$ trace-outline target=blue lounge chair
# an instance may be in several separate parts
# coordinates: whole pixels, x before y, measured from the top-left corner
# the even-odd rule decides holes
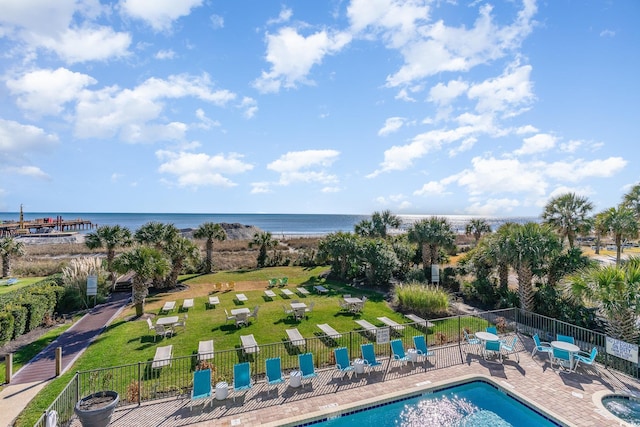
[[[211,372],[210,368],[205,370],[194,371],[194,377],[190,403],[190,410],[191,412],[194,402],[199,401],[204,401],[203,409],[210,400],[212,395],[211,376]]]
[[[496,355],[499,361],[502,362],[501,342],[499,341],[485,341],[484,351],[484,355],[485,361],[489,356],[491,354]]]
[[[311,381],[317,377],[313,360],[313,353],[305,353],[303,354],[299,354],[298,358],[300,369],[302,375],[302,379],[308,379]]]
[[[361,350],[362,358],[365,362],[365,364],[369,371],[377,366],[382,366],[381,362],[377,361],[373,344],[371,343],[361,344]]]
[[[550,355],[550,359],[551,367],[553,370],[554,364],[558,364],[559,367],[564,367],[569,369],[569,371],[573,371],[573,356],[569,351],[553,347]]]
[[[278,384],[285,382],[282,376],[281,365],[281,360],[279,356],[275,358],[270,358],[266,360],[266,381],[269,386],[275,386],[276,392]]]
[[[249,389],[252,387],[250,371],[250,362],[243,362],[245,363],[234,364],[234,377],[233,381],[234,385],[234,394],[233,399],[235,402],[235,396],[236,392]]]
[[[575,344],[575,340],[574,337],[570,336],[563,335],[561,334],[557,334],[556,339],[558,341],[567,342],[573,344]]]
[[[349,372],[354,371],[354,366],[351,364],[346,347],[342,347],[334,349],[336,364],[336,368],[343,373],[343,377]]]
[[[413,340],[414,346],[418,354],[418,356],[423,358],[425,362],[429,356],[433,356],[435,354],[431,351],[429,351],[426,342],[424,335],[419,335],[417,336],[413,336]]]
[[[502,350],[506,350],[507,354],[511,354],[511,353],[515,354],[516,360],[519,364],[519,354],[516,350],[516,346],[518,337],[514,335],[512,342],[508,344],[504,342],[500,342],[501,351]]]
[[[533,349],[531,354],[532,356],[537,352],[546,353],[550,353],[552,352],[552,348],[550,344],[551,343],[541,341],[537,333],[533,337],[534,343],[535,345]]]
[[[412,359],[406,355],[404,349],[402,341],[399,339],[397,339],[390,341],[392,353],[393,360],[402,363],[404,366],[410,360],[413,366],[414,364]]]
[[[580,364],[593,366],[597,371],[597,367],[595,364],[595,359],[598,353],[597,347],[593,347],[590,353],[584,352],[580,352],[574,355],[575,362],[575,366],[574,370]]]

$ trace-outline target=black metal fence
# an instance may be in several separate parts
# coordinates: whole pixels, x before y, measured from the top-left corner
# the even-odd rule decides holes
[[[57,411],[59,425],[66,425],[73,415],[73,408],[80,398],[102,390],[115,390],[121,395],[119,405],[139,404],[147,401],[189,394],[192,387],[194,370],[211,368],[213,383],[226,382],[231,386],[233,379],[233,365],[248,361],[251,365],[251,372],[254,382],[264,379],[266,359],[280,356],[283,375],[298,368],[298,354],[313,353],[315,367],[319,370],[335,367],[334,348],[346,347],[352,360],[361,356],[361,344],[373,343],[377,357],[388,357],[391,353],[389,343],[377,344],[376,333],[370,333],[365,330],[355,330],[334,338],[323,335],[305,338],[303,345],[294,345],[289,341],[260,345],[258,352],[247,354],[242,349],[216,350],[214,359],[199,361],[196,355],[171,358],[169,364],[160,368],[152,368],[152,360],[133,364],[78,372],[46,411]],[[389,329],[390,339],[402,339],[405,348],[413,347],[413,335],[424,335],[430,348],[460,345],[464,339],[463,330],[467,329],[471,333],[482,330],[491,325],[495,325],[500,333],[520,333],[531,336],[537,333],[543,341],[554,341],[556,334],[571,335],[583,350],[598,347],[598,361],[611,368],[638,378],[638,368],[635,364],[606,354],[604,334],[579,327],[547,317],[517,309],[495,310],[429,320],[426,325],[418,323],[408,323]],[[46,412],[34,426],[46,427]]]

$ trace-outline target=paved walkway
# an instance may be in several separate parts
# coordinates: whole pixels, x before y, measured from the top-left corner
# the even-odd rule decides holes
[[[27,364],[14,374],[11,384],[4,388],[0,393],[0,427],[11,426],[16,417],[45,385],[55,378],[55,351],[57,347],[62,347],[62,373],[66,372],[89,345],[116,316],[124,307],[130,297],[130,293],[114,293],[107,303],[97,306],[61,335]]]

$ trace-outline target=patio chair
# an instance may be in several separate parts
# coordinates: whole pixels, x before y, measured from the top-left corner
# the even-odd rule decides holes
[[[365,362],[366,367],[367,367],[370,375],[370,370],[374,369],[377,366],[381,366],[382,364],[381,362],[377,361],[374,347],[372,343],[361,344],[361,350],[362,358]]]
[[[574,337],[560,334],[557,334],[556,339],[558,341],[567,342],[573,344],[575,344],[575,340]]]
[[[171,336],[173,332],[172,330],[167,328],[166,329],[164,325],[155,325],[154,330],[155,328],[154,343],[159,335],[160,336],[164,338],[164,337]]]
[[[235,322],[236,317],[232,315],[231,316],[226,308],[225,310],[226,320],[225,324],[226,323],[230,320],[234,320]]]
[[[484,351],[483,355],[485,360],[488,360],[488,356],[492,354],[496,356],[500,363],[502,362],[502,354],[501,349],[502,343],[499,341],[485,341]]]
[[[308,314],[313,312],[313,307],[314,309],[315,302],[312,301],[309,305],[309,306],[305,308],[305,314],[308,318]]]
[[[211,372],[210,368],[205,370],[194,371],[193,387],[191,392],[190,407],[190,411],[192,411],[193,405],[195,402],[204,401],[203,410],[206,404],[211,402],[212,391],[211,380]]]
[[[508,344],[504,342],[501,342],[500,345],[501,349],[505,350],[508,354],[515,354],[516,360],[518,364],[519,362],[519,354],[516,350],[516,346],[518,337],[514,336],[512,341]]]
[[[278,285],[278,279],[273,278],[268,280],[268,288],[272,288]]]
[[[147,318],[148,330],[150,332],[155,332],[155,327],[152,322],[150,318]]]
[[[413,340],[414,346],[417,352],[418,356],[423,358],[425,363],[427,361],[427,357],[433,356],[434,352],[428,350],[427,344],[424,335],[419,335],[417,336],[413,336]]]
[[[288,284],[288,278],[286,277],[284,277],[279,280],[279,286],[282,287],[286,287]]]
[[[280,357],[272,358],[266,359],[266,381],[269,386],[275,386],[276,392],[278,384],[285,382],[282,376],[281,365],[281,361]]]
[[[585,352],[581,352],[574,354],[575,364],[574,371],[578,366],[580,364],[593,366],[597,370],[597,365],[595,365],[595,359],[598,353],[597,347],[593,347],[590,353]]]
[[[337,301],[339,305],[341,310],[343,311],[347,311],[350,309],[350,305],[343,300],[342,299]]]
[[[531,354],[532,358],[534,356],[536,352],[546,353],[550,353],[552,352],[552,348],[550,344],[551,343],[541,341],[537,333],[533,337],[534,343],[534,347]]]
[[[233,384],[234,392],[233,399],[235,402],[236,392],[244,390],[249,390],[252,386],[250,371],[250,362],[243,362],[245,363],[234,364],[234,373]]]
[[[186,324],[188,317],[187,313],[186,315],[185,313],[182,318],[178,322],[173,325],[173,328],[178,327],[180,327],[184,330],[182,331],[186,330]]]
[[[257,320],[258,316],[258,314],[259,306],[255,306],[253,310],[249,315],[248,318],[253,318]]]
[[[246,326],[248,325],[248,320],[249,314],[245,313],[238,313],[235,317],[235,323],[236,327],[239,327],[243,325]]]
[[[354,367],[350,361],[346,347],[335,348],[334,352],[336,363],[336,368],[342,372],[342,378],[349,372],[354,371]]]
[[[489,326],[485,328],[486,332],[491,333],[495,335],[498,335],[498,332],[496,327],[494,326]]]
[[[477,338],[476,338],[474,334],[470,334],[465,330],[467,329],[463,329],[464,339],[464,340],[467,344],[474,345],[478,345],[480,344],[480,340]]]
[[[550,359],[551,368],[554,369],[554,364],[556,364],[560,367],[568,368],[570,372],[573,371],[573,359],[572,355],[569,351],[553,347],[551,353],[549,353]]]
[[[391,351],[392,349],[392,355],[393,361],[402,363],[403,366],[407,364],[410,360],[413,366],[414,364],[413,360],[405,354],[405,352],[402,341],[400,339],[390,340]]]
[[[287,317],[287,318],[292,317],[294,317],[294,311],[292,309],[288,309],[285,305],[282,305],[284,312]]]
[[[298,358],[301,374],[302,372],[302,379],[309,379],[309,384],[315,378],[317,377],[315,370],[313,359],[313,353],[298,354]],[[301,384],[304,386],[304,383]]]

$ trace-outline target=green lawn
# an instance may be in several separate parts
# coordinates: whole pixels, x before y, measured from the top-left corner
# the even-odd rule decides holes
[[[27,278],[19,278],[17,283],[10,285],[5,285],[6,279],[0,280],[0,295],[6,294],[35,283],[40,281],[44,279],[44,277],[29,277]]]

